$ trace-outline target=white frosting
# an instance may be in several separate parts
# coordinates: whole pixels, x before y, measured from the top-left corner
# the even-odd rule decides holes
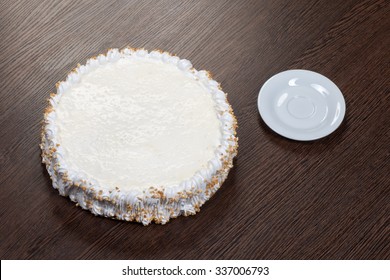
[[[42,161],[46,166],[54,187],[62,196],[67,196],[81,207],[95,214],[127,221],[136,221],[148,226],[152,221],[163,224],[180,215],[194,215],[200,208],[220,187],[228,175],[238,148],[236,133],[237,121],[224,93],[217,82],[212,79],[207,71],[194,70],[190,61],[157,51],[148,52],[142,49],[137,50],[126,48],[122,50],[112,49],[104,55],[89,59],[85,65],[80,65],[68,75],[66,80],[57,83],[57,94],[51,93],[49,100],[49,105],[45,110],[41,136]],[[157,156],[165,156],[170,160],[170,164],[160,164],[161,168],[174,167],[181,172],[164,173],[160,170],[152,175],[150,164],[143,170],[152,176],[138,176],[138,180],[152,183],[153,176],[160,175],[158,186],[146,188],[139,184],[125,184],[121,186],[110,186],[112,181],[118,182],[118,177],[127,176],[124,181],[135,179],[126,173],[120,175],[122,165],[112,167],[106,163],[130,162],[123,154],[132,156],[138,161],[149,154],[154,146],[146,146],[147,140],[163,150],[155,153],[152,162]],[[165,92],[167,99],[161,100],[161,88],[153,87],[159,94],[153,91],[143,95],[137,93],[148,91],[158,82],[142,86],[141,80],[148,76],[156,80],[156,76],[145,73],[136,79],[138,71],[132,76],[125,75],[125,71],[117,71],[118,75],[104,74],[105,69],[126,67],[131,60],[137,68],[149,63],[155,63],[146,71],[153,74],[158,67],[163,67],[165,73],[158,72],[157,76],[164,75],[173,70],[172,77],[160,77],[159,81],[166,87],[175,88],[175,84],[180,83],[185,85],[181,95],[176,90]],[[126,95],[127,83],[132,87],[138,84],[139,90]],[[183,98],[183,93],[188,96],[180,107],[172,105]],[[161,186],[162,179],[169,174],[168,185]],[[149,113],[150,118],[141,117],[136,111]],[[112,171],[119,176],[107,176],[108,180],[104,181],[104,176]],[[128,133],[137,124],[138,134]],[[184,172],[192,173],[191,168],[198,170],[189,178]],[[130,98],[130,94],[138,94],[137,102]],[[162,105],[171,106],[172,110],[161,110]],[[183,157],[188,156],[188,162],[181,158],[178,150],[182,151]],[[151,113],[150,107],[157,107],[158,113]],[[192,157],[186,154],[187,149],[191,149]],[[99,89],[93,90],[97,83],[102,85]],[[89,166],[91,171],[86,170],[79,166]],[[106,141],[117,145],[104,145]],[[108,93],[103,91],[110,84]],[[139,152],[139,147],[143,147],[144,153]],[[148,106],[144,111],[139,109],[143,106]],[[195,115],[197,121],[188,118]],[[101,129],[108,133],[96,133]],[[167,147],[173,153],[165,153]],[[134,157],[134,153],[139,153],[141,157]],[[140,170],[139,166],[134,163],[136,170]],[[184,140],[192,145],[184,145]],[[99,159],[103,169],[97,163]],[[126,153],[119,148],[123,146]],[[186,104],[190,99],[194,102]],[[187,130],[181,128],[188,125]],[[173,77],[173,83],[168,82]],[[155,126],[154,130],[148,127]],[[179,78],[174,80],[176,74]],[[114,155],[118,161],[113,160]]]
[[[190,63],[182,59],[177,66],[153,58],[153,53],[147,58],[140,56],[126,56],[106,64],[104,56],[98,56],[100,67],[93,67],[84,75],[71,74],[71,79],[76,82],[61,96],[56,109],[57,116],[55,122],[58,129],[58,140],[63,150],[63,155],[69,169],[83,172],[88,177],[97,180],[100,186],[111,189],[118,187],[122,190],[141,190],[151,187],[172,186],[192,177],[197,171],[208,168],[208,162],[215,157],[215,152],[221,142],[222,134],[221,122],[217,116],[216,104],[206,86],[189,71]],[[84,68],[78,72],[86,72]]]

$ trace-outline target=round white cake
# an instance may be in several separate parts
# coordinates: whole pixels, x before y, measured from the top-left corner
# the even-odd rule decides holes
[[[70,73],[65,81],[57,83],[57,93],[50,96],[49,105],[45,111],[41,147],[43,160],[53,182],[53,187],[85,209],[89,209],[93,214],[124,220],[141,222],[145,225],[153,222],[165,224],[172,217],[195,214],[200,208],[215,192],[226,178],[237,150],[236,119],[223,91],[218,83],[212,79],[208,71],[196,71],[189,61],[162,51],[148,52],[142,49],[126,48],[122,50],[112,49],[105,55],[89,59],[85,65],[79,66]]]

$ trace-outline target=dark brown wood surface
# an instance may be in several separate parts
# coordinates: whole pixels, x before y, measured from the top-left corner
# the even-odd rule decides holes
[[[0,4],[1,181],[0,198],[0,258],[5,259],[309,259],[390,259],[389,205],[390,199],[390,91],[390,4],[384,0],[362,1],[351,0],[335,1],[107,1],[26,1],[2,0]],[[123,47],[127,45],[169,51],[193,62],[195,68],[210,70],[228,94],[239,123],[239,154],[226,182],[213,198],[205,204],[196,216],[175,218],[165,226],[157,225],[145,226],[98,217],[78,207],[51,187],[51,181],[40,159],[40,123],[49,93],[55,90],[55,83],[65,78],[68,71],[91,56],[104,52],[111,47]],[[338,131],[323,139],[307,143],[288,140],[272,132],[259,117],[256,100],[260,87],[270,77],[282,70],[301,68],[320,72],[335,82],[343,92],[347,104],[346,118]]]

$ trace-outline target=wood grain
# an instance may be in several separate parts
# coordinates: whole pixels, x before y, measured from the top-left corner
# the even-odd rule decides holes
[[[175,1],[0,1],[0,54],[1,130],[0,255],[2,259],[390,259],[389,207],[390,195],[390,128],[389,56],[390,4],[384,0],[362,1],[351,0],[335,1]],[[144,227],[140,224],[121,222],[98,217],[76,207],[69,199],[59,196],[41,162],[39,144],[40,123],[46,99],[57,81],[62,80],[70,69],[110,47],[123,47],[128,46],[167,50],[192,61],[196,68],[210,70],[228,94],[239,122],[239,155],[226,183],[195,217],[178,217],[165,226],[155,225]],[[256,101],[260,87],[269,77],[280,71],[301,68],[320,72],[334,81],[342,89],[347,105],[346,119],[336,132],[321,140],[305,143],[285,139],[272,132],[259,117]]]

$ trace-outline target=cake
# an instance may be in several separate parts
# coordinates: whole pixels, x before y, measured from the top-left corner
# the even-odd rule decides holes
[[[94,214],[121,220],[134,221],[147,225],[152,222],[163,224],[180,215],[192,215],[199,211],[201,206],[220,188],[233,164],[233,158],[237,155],[236,118],[219,83],[213,80],[209,72],[195,70],[190,61],[159,50],[150,52],[143,49],[125,48],[121,50],[111,48],[106,54],[91,58],[83,65],[79,65],[67,75],[66,80],[56,83],[57,92],[50,94],[49,102],[44,114],[41,138],[42,161],[46,166],[54,187],[63,196],[67,196],[79,206],[90,211]]]

